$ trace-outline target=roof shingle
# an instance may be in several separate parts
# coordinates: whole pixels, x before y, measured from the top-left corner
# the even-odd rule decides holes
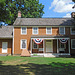
[[[62,26],[63,25],[68,25],[69,26],[74,24],[72,24],[73,20],[72,18],[17,18],[14,23],[13,25],[17,25],[15,26],[22,25],[33,26],[37,25],[35,26],[40,25],[45,25],[43,26],[49,25],[47,26],[54,25],[58,25]]]
[[[4,26],[0,27],[0,38],[12,38],[13,36],[13,26]]]

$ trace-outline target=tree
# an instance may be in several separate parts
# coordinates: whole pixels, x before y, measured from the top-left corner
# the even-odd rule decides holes
[[[39,4],[39,0],[5,0],[5,2],[3,2],[4,3],[4,8],[5,8],[5,14],[2,15],[8,14],[6,15],[7,18],[6,19],[2,19],[6,21],[6,23],[8,23],[8,24],[13,24],[13,23],[17,17],[17,13],[18,13],[18,11],[21,11],[22,12],[22,16],[23,18],[39,18],[42,17],[43,14],[45,13],[43,12],[44,5],[41,4]],[[0,15],[1,18],[1,15]],[[8,17],[7,17],[8,16]]]
[[[74,29],[75,31],[75,16],[73,17],[74,19],[74,23],[73,21]],[[75,6],[75,5],[72,7],[74,10]],[[75,0],[71,0],[74,2],[75,3]]]
[[[71,0],[74,2],[75,2],[75,0]]]
[[[8,15],[5,13],[8,13],[8,11],[6,11],[5,4],[5,0],[0,0],[0,21],[7,21],[7,19]]]
[[[75,3],[75,0],[71,0],[74,2]],[[75,8],[75,5],[74,6],[71,8]]]

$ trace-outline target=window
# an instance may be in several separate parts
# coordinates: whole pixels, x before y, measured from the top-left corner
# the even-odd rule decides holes
[[[75,39],[72,39],[71,42],[71,48],[74,49],[75,49]]]
[[[38,45],[34,42],[33,43],[33,49],[38,49]]]
[[[26,40],[21,40],[21,49],[26,49],[26,42],[27,44]]]
[[[60,48],[66,48],[65,44],[61,43],[60,44]]]
[[[33,34],[38,34],[38,28],[37,27],[33,27]]]
[[[71,28],[71,34],[74,35],[75,35],[75,28]]]
[[[46,34],[52,34],[52,28],[51,27],[47,27],[46,30]]]
[[[27,34],[27,28],[25,27],[21,27],[21,34]]]
[[[59,34],[63,34],[61,35],[65,34],[65,27],[60,27],[59,30]]]

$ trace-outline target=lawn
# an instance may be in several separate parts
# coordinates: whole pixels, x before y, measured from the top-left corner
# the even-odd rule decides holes
[[[0,75],[75,75],[75,58],[51,58],[37,57],[27,57],[13,56],[0,56]]]

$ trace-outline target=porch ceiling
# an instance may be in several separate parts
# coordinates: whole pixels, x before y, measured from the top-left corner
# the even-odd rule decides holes
[[[38,35],[32,35],[31,38],[51,38],[58,39],[62,38],[63,39],[64,38],[69,39],[69,36],[64,36],[66,35],[62,36],[57,36],[45,35],[40,35],[42,36]]]

